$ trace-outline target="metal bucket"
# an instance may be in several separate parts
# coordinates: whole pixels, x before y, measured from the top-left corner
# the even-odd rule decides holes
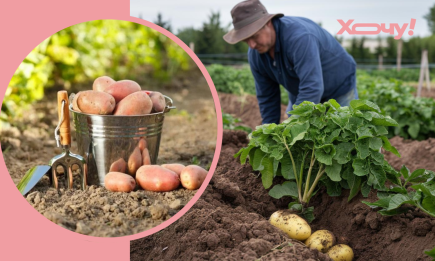
[[[158,156],[164,117],[171,109],[175,109],[171,98],[164,95],[166,102],[166,106],[163,112],[144,115],[128,116],[100,115],[93,115],[75,111],[70,107],[76,132],[76,140],[78,148],[78,154],[82,155],[86,160],[88,165],[88,178],[87,183],[90,185],[99,185],[104,186],[104,180],[105,176],[109,171],[112,164],[122,158],[128,163],[129,158],[138,145],[141,138],[145,138],[150,156],[151,164],[156,164]]]

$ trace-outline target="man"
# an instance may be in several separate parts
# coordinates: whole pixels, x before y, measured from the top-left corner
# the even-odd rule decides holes
[[[238,4],[232,9],[231,13],[233,20],[234,29],[224,36],[224,40],[232,45],[243,40],[249,45],[248,57],[252,73],[255,79],[256,91],[263,123],[280,123],[280,84],[288,91],[290,101],[286,112],[291,111],[293,104],[297,105],[305,101],[310,101],[316,103],[324,102],[332,98],[336,100],[341,106],[348,106],[351,100],[358,98],[356,87],[356,64],[354,60],[331,34],[312,21],[306,18],[285,16],[281,14],[269,14],[259,0],[248,0]]]

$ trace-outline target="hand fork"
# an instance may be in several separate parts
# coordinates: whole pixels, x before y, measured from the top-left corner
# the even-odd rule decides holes
[[[59,188],[57,167],[62,166],[68,189],[73,188],[73,180],[72,167],[76,164],[80,172],[80,176],[81,180],[80,185],[83,191],[87,185],[87,165],[85,159],[81,156],[70,152],[71,139],[70,130],[69,104],[68,99],[68,95],[66,91],[58,91],[58,111],[59,123],[55,130],[55,138],[57,143],[57,147],[63,147],[63,153],[52,158],[49,164],[52,168],[52,172],[51,174],[53,187],[57,189]]]

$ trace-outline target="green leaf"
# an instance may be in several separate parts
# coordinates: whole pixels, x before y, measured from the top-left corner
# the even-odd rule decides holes
[[[287,153],[285,158],[284,156],[280,161],[281,163],[281,172],[284,178],[288,180],[294,180],[295,178],[294,172],[291,160],[289,155]]]
[[[409,124],[408,132],[413,139],[417,139],[420,129],[420,124],[417,122],[415,121]]]
[[[241,164],[245,164],[246,162],[247,156],[248,156],[251,149],[255,147],[252,145],[248,146],[250,147],[245,148],[241,154],[240,159]]]
[[[374,164],[379,165],[383,165],[384,163],[384,155],[381,153],[377,151],[372,151],[370,152],[371,158],[374,160],[370,161]]]
[[[433,258],[433,260],[431,261],[435,260],[435,246],[432,250],[428,250],[424,252],[425,254]]]
[[[408,209],[400,208],[396,209],[390,210],[384,210],[386,209],[378,211],[378,213],[379,213],[384,216],[393,216],[408,212]]]
[[[383,188],[386,180],[386,175],[384,170],[382,166],[371,164],[370,167],[370,173],[368,181],[368,184],[373,186],[376,188]]]
[[[371,185],[370,187],[367,183],[367,181],[364,181],[361,186],[361,192],[363,196],[364,197],[368,197],[369,194],[371,190]]]
[[[358,128],[356,132],[358,136],[359,141],[361,139],[362,139],[370,137],[374,137],[373,136],[370,129],[368,127],[364,126],[359,128]]]
[[[370,172],[369,167],[366,160],[359,159],[355,159],[352,164],[352,166],[354,170],[354,174],[358,176],[365,176],[369,174]]]
[[[254,159],[256,150],[261,150],[256,147],[255,147],[251,149],[249,153],[249,162],[252,167],[253,165]]]
[[[307,116],[311,115],[314,109],[314,103],[307,101],[305,101],[298,105],[293,105],[293,109],[291,112],[292,115]]]
[[[273,162],[270,158],[266,157],[264,157],[261,164],[265,167],[261,170],[260,170],[262,178],[262,182],[265,189],[269,189],[273,182],[274,173],[273,170]]]
[[[298,189],[296,183],[291,181],[286,181],[282,184],[278,184],[273,187],[269,192],[269,195],[274,198],[277,199],[279,199],[285,196],[288,196],[294,198],[298,198]]]
[[[245,149],[246,151],[246,148],[242,148],[232,157],[236,158],[240,156]]]
[[[359,127],[363,126],[364,122],[364,120],[360,118],[356,117],[350,117],[348,123],[345,127],[347,129],[355,133]]]
[[[400,171],[401,175],[404,175],[402,176],[406,179],[408,179],[410,175],[410,172],[408,168],[404,165],[403,165]]]
[[[398,126],[398,123],[389,116],[385,116],[385,117],[374,118],[373,117],[372,122],[374,125],[383,126]]]
[[[378,137],[373,137],[369,139],[369,146],[372,150],[377,151],[379,151],[382,146],[382,139]]]
[[[336,140],[338,137],[341,131],[341,129],[337,129],[335,130],[325,139],[325,143],[328,144],[332,144],[332,142]]]
[[[334,120],[332,121],[342,128],[344,128],[348,123],[350,118],[350,114],[348,113],[343,112],[339,112],[331,115],[331,119]]]
[[[341,107],[339,103],[334,99],[331,99],[328,101],[330,105],[336,109],[340,108]]]
[[[304,219],[309,223],[310,223],[315,219],[314,212],[314,207],[309,207],[305,209],[302,213],[303,214],[301,214]]]
[[[377,125],[375,126],[374,127],[375,131],[377,135],[382,136],[382,135],[386,135],[388,134],[388,130],[383,126],[379,126]]]
[[[333,164],[331,165],[326,166],[326,167],[325,171],[328,177],[333,181],[337,182],[341,181],[341,177],[340,174],[342,166],[342,165],[337,162],[338,161],[333,160]]]
[[[349,180],[348,178],[348,182],[350,189],[350,193],[348,198],[348,202],[350,202],[351,199],[357,195],[360,190],[361,184],[361,177],[357,176],[356,176],[351,175]]]
[[[358,152],[357,154],[359,158],[363,159],[367,158],[370,154],[369,145],[369,141],[371,141],[367,138],[359,140],[354,144],[356,144],[356,148]]]
[[[426,170],[424,169],[418,169],[414,171],[409,177],[410,178],[407,178],[405,182],[410,182],[408,181],[413,182],[411,181],[415,179],[418,178],[424,174]]]
[[[296,202],[290,202],[288,205],[288,209],[289,209],[293,210],[301,212],[300,211],[302,210],[302,206],[299,202],[295,201]]]
[[[262,164],[261,164],[265,155],[265,154],[262,150],[258,149],[255,152],[252,166],[254,170],[262,170],[264,168]]]
[[[305,122],[301,124],[295,124],[290,130],[291,135],[290,146],[294,145],[298,140],[302,140],[307,132],[307,131],[310,126],[309,122]],[[292,112],[293,114],[293,111]]]
[[[350,107],[355,110],[366,111],[372,111],[380,113],[380,110],[378,106],[372,102],[365,100],[352,100],[350,103]]]
[[[332,165],[332,160],[336,153],[336,151],[333,145],[329,144],[327,144],[316,148],[315,152],[315,156],[318,161],[326,165]]]
[[[363,201],[361,202],[369,206],[374,207],[378,207],[387,208],[389,205],[391,199],[393,195],[390,195],[390,196],[377,200],[379,201],[371,202]]]
[[[336,146],[336,154],[334,157],[335,161],[336,159],[339,164],[344,164],[350,161],[350,155],[355,146],[353,143],[345,142],[344,143],[340,143]]]
[[[402,205],[405,204],[412,203],[412,200],[406,195],[401,194],[397,194],[393,196],[390,201],[387,209],[388,211],[391,210],[398,208]]]
[[[401,156],[400,154],[395,147],[392,146],[387,137],[383,136],[379,137],[383,140],[383,147],[386,151],[390,151],[391,152],[400,158]]]
[[[431,196],[427,196],[424,198],[423,199],[421,204],[424,209],[427,212],[434,217],[435,217],[435,197]]]

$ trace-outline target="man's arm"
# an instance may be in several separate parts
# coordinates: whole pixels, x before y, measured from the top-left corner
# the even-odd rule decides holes
[[[293,61],[294,65],[294,69],[300,81],[299,86],[299,92],[297,96],[295,104],[298,105],[304,101],[310,101],[316,103],[320,103],[324,90],[322,70],[320,56],[320,46],[317,38],[308,34],[302,36],[293,44],[294,48],[291,50],[289,55]]]
[[[270,123],[274,123],[279,124],[281,116],[281,109],[280,100],[281,102],[279,84],[263,73],[261,73],[257,70],[255,66],[251,64],[251,71],[254,77],[257,97],[263,124]]]

